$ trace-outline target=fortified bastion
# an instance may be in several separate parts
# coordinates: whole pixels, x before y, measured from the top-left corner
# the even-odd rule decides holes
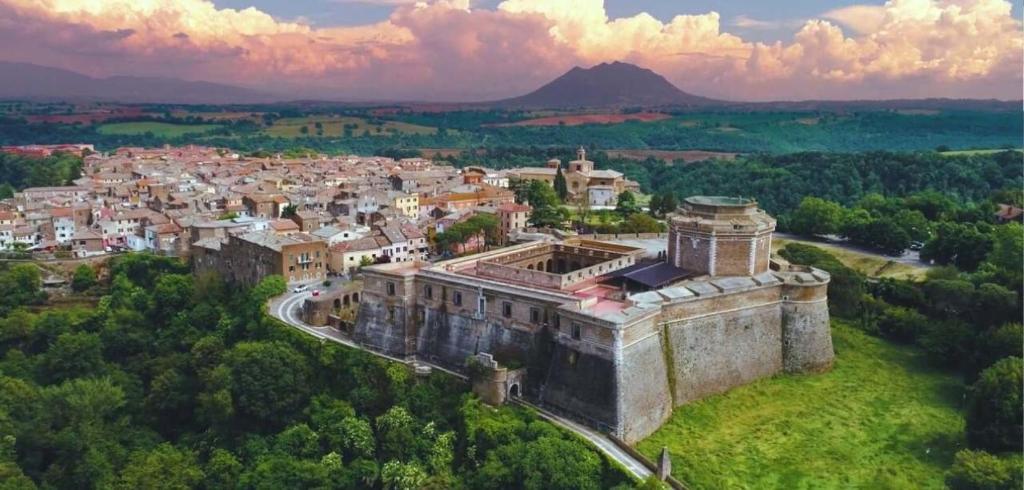
[[[826,292],[830,276],[824,271],[769,260],[775,221],[750,199],[700,196],[686,199],[678,213],[671,216],[665,261],[641,262],[644,250],[611,243],[574,238],[556,242],[533,242],[437,263],[405,262],[365,268],[364,290],[353,338],[364,347],[399,357],[420,359],[466,373],[468,358],[481,354],[512,370],[500,389],[608,432],[631,443],[653,433],[671,414],[674,407],[780,372],[797,373],[828,370],[833,360]]]

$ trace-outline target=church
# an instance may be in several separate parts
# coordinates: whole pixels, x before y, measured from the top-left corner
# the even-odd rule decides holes
[[[577,159],[570,161],[564,168],[560,159],[552,159],[548,161],[545,167],[526,167],[508,170],[509,177],[524,180],[538,180],[553,185],[558,169],[562,168],[569,192],[569,201],[574,202],[581,202],[582,198],[591,207],[615,207],[618,195],[627,190],[635,193],[639,192],[639,184],[624,177],[622,173],[612,170],[594,170],[594,162],[586,159],[586,150],[581,147],[577,151]]]

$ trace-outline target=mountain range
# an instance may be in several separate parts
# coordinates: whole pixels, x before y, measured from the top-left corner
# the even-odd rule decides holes
[[[228,104],[263,103],[281,100],[277,96],[234,86],[208,82],[152,77],[116,76],[105,78],[95,78],[68,70],[25,63],[5,62],[0,61],[0,98],[13,99],[92,100],[131,103]]]
[[[567,109],[572,108],[686,106],[702,106],[725,103],[684,92],[656,72],[630,64],[616,61],[611,63],[602,63],[589,68],[574,67],[561,76],[530,93],[517,97],[492,102],[491,105],[508,108],[554,108]]]
[[[334,106],[360,106],[391,105],[409,107],[447,107],[451,110],[479,108],[534,109],[600,109],[647,108],[699,109],[710,106],[733,110],[751,111],[794,110],[879,110],[912,109],[934,110],[947,109],[996,111],[1020,111],[1020,101],[960,99],[865,100],[853,101],[814,101],[736,102],[711,99],[684,92],[660,75],[648,69],[622,62],[602,63],[589,68],[575,67],[552,81],[525,95],[494,101],[467,103],[360,102],[314,101],[298,102],[292,97],[219,83],[152,77],[120,76],[96,78],[68,70],[31,64],[0,61],[0,99],[59,100],[83,100],[128,103],[206,104],[216,105],[281,103]]]

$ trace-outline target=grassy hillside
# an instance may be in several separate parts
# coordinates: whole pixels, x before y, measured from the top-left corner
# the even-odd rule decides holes
[[[834,369],[827,374],[771,378],[677,409],[671,420],[637,447],[653,459],[667,445],[672,455],[673,474],[697,488],[943,488],[943,472],[949,466],[956,450],[963,447],[963,417],[958,409],[965,387],[954,376],[929,369],[919,350],[898,346],[870,336],[840,322],[833,322],[833,337],[837,356]]]

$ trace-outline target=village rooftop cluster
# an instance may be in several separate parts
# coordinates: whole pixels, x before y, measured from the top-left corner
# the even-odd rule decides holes
[[[217,270],[228,278],[248,285],[268,274],[280,274],[290,282],[313,281],[334,274],[349,274],[366,264],[426,260],[432,252],[429,239],[459,222],[485,212],[497,217],[500,242],[528,227],[530,206],[517,203],[508,182],[514,179],[553,181],[560,162],[556,159],[537,167],[496,171],[480,167],[459,169],[421,158],[396,159],[381,157],[311,155],[307,158],[247,158],[226,149],[206,147],[121,148],[107,153],[96,152],[87,144],[3,148],[7,152],[45,156],[56,150],[83,154],[83,175],[69,186],[28,188],[0,203],[0,248],[37,253],[82,257],[129,251],[144,251],[173,256],[192,256],[200,267]],[[581,148],[577,159],[569,163],[564,175],[572,193],[596,206],[614,206],[617,194],[638,188],[616,171],[595,170]],[[460,252],[475,251],[484,245],[475,237],[460,245]]]

